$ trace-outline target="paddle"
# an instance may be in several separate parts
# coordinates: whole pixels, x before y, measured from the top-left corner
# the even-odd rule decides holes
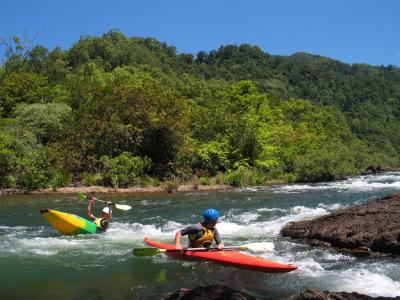
[[[115,208],[125,211],[130,210],[132,207],[128,205],[127,205],[112,203],[113,206],[115,206]],[[88,200],[90,198],[78,192],[77,191],[76,195],[78,199],[82,201],[84,200]],[[106,201],[95,199],[96,201],[101,202],[107,204],[107,201]]]
[[[272,242],[260,242],[258,243],[252,243],[244,245],[236,246],[229,246],[222,249],[214,248],[186,248],[181,250],[173,249],[171,250],[155,248],[134,248],[132,252],[134,256],[142,257],[149,256],[154,256],[161,253],[172,252],[191,251],[195,252],[210,251],[236,250],[240,250],[263,251],[271,251],[275,248]]]

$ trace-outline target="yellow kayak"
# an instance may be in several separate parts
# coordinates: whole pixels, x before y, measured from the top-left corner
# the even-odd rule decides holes
[[[88,220],[73,214],[66,213],[55,210],[47,209],[41,209],[40,211],[42,215],[52,226],[55,229],[61,234],[71,235],[92,233],[96,233],[96,229],[97,229],[96,225],[92,222]]]

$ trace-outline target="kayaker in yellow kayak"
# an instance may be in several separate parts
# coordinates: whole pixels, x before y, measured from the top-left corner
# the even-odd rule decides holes
[[[222,241],[218,231],[216,225],[220,216],[219,212],[216,210],[211,208],[203,211],[203,221],[185,228],[181,230],[176,232],[175,238],[176,250],[182,250],[181,242],[182,236],[188,235],[189,239],[189,248],[200,248],[204,247],[206,248],[210,247],[214,240],[216,242],[218,249],[224,248],[224,244]]]
[[[112,218],[112,204],[114,203],[107,201],[106,204],[107,206],[103,208],[101,214],[101,218],[98,218],[94,216],[91,212],[92,207],[94,202],[98,200],[94,197],[92,197],[89,201],[88,206],[86,212],[87,217],[97,226],[97,231],[100,232],[105,232],[107,229]]]

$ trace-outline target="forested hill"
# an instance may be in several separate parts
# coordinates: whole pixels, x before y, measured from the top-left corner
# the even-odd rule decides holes
[[[290,97],[306,99],[318,104],[327,105],[333,105],[345,113],[348,122],[353,132],[361,139],[368,142],[368,145],[379,151],[383,149],[388,153],[399,153],[400,146],[400,68],[392,66],[386,66],[375,67],[364,64],[347,64],[324,57],[301,53],[296,53],[288,57],[267,55],[258,48],[247,45],[239,46],[226,46],[207,54],[201,53],[197,56],[196,63],[203,62],[209,66],[208,72],[201,72],[206,77],[223,78],[229,80],[251,79],[255,82],[260,90],[272,93],[282,100]]]
[[[209,184],[213,175],[217,180],[234,185],[264,183],[269,180],[306,181],[331,180],[359,173],[371,164],[385,168],[398,167],[400,148],[400,69],[394,66],[376,67],[361,64],[351,65],[324,57],[301,53],[297,53],[288,57],[269,55],[257,47],[248,45],[227,45],[209,53],[201,51],[195,57],[191,54],[178,54],[174,47],[153,39],[129,38],[118,32],[112,31],[100,37],[83,37],[69,49],[64,51],[58,48],[50,51],[40,45],[28,50],[18,39],[5,46],[7,53],[0,71],[0,182],[3,187],[19,187],[34,189],[50,186],[57,187],[79,180],[85,183],[121,186],[157,184],[159,180],[174,178],[178,180],[193,180],[193,174],[200,176],[200,183]]]

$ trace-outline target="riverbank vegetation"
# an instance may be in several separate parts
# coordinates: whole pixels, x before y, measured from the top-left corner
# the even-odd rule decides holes
[[[399,167],[400,135],[400,69],[393,66],[374,67],[360,64],[351,65],[323,57],[300,53],[288,57],[268,55],[255,46],[245,45],[228,45],[208,53],[201,51],[195,57],[191,54],[178,54],[174,47],[150,38],[129,38],[118,32],[112,31],[100,37],[83,37],[68,50],[55,49],[49,50],[39,45],[27,50],[17,37],[6,45],[6,56],[0,70],[0,187],[5,188],[18,188],[33,190],[49,187],[57,188],[79,182],[88,185],[99,185],[119,187],[137,186],[158,186],[162,180],[171,185],[181,182],[194,182],[198,184],[258,185],[277,180],[288,182],[311,182],[333,180],[360,173],[369,166],[382,169]]]

